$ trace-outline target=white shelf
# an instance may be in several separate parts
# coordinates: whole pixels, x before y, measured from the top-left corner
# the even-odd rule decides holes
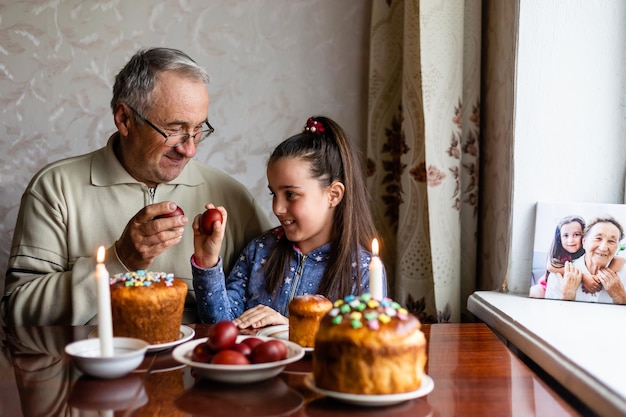
[[[493,291],[477,291],[468,298],[468,310],[527,356],[598,414],[604,416],[626,416],[626,306],[540,299],[535,299],[520,295],[506,294]]]

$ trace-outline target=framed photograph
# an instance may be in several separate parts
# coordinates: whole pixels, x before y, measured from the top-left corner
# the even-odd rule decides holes
[[[626,304],[626,240],[624,236],[626,225],[626,204],[553,203],[537,202],[536,219],[529,297],[601,303]]]

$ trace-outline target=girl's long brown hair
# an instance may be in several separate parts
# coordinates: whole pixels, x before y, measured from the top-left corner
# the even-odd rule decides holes
[[[309,119],[309,124],[314,121],[321,125],[323,129],[317,129],[313,132],[306,130],[287,139],[275,148],[268,162],[268,166],[282,158],[297,158],[310,163],[310,175],[318,179],[322,187],[327,187],[335,181],[343,182],[345,189],[343,199],[335,210],[332,229],[330,257],[323,277],[317,292],[326,296],[332,300],[336,300],[352,293],[354,286],[360,292],[362,277],[362,267],[359,261],[359,246],[368,248],[376,234],[369,206],[363,171],[342,129],[335,121],[323,116],[316,116]],[[286,269],[293,250],[293,243],[283,236],[270,255],[265,267],[266,277],[266,288],[269,294],[274,294],[283,282]],[[356,265],[356,283],[353,279],[353,265]]]

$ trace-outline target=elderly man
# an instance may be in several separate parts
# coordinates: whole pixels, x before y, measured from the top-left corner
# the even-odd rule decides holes
[[[105,246],[105,266],[111,274],[141,269],[170,272],[186,281],[189,288],[183,322],[195,322],[197,313],[191,278],[190,256],[194,251],[190,218],[202,212],[209,203],[227,207],[230,215],[221,254],[226,269],[230,270],[234,260],[246,243],[271,225],[246,188],[225,173],[193,160],[198,145],[214,131],[207,118],[209,101],[207,72],[183,52],[166,48],[139,50],[116,76],[111,106],[117,131],[109,139],[106,146],[91,153],[50,164],[34,176],[23,195],[10,253],[2,310],[6,323],[15,325],[44,324],[84,324],[97,322],[96,284],[93,275],[95,268],[97,247]],[[174,212],[178,205],[187,213],[161,218]]]

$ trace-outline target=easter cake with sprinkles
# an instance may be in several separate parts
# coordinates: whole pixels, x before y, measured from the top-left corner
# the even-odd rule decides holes
[[[142,339],[153,345],[171,342],[178,340],[180,336],[180,327],[187,290],[187,284],[170,273],[139,270],[138,271],[116,274],[110,278],[111,307],[113,326],[113,334],[117,337],[129,337]]]
[[[318,387],[326,390],[353,394],[372,395],[400,394],[414,391],[420,388],[427,359],[425,336],[421,330],[421,322],[398,303],[388,298],[380,300],[373,299],[368,293],[360,296],[349,296],[334,302],[333,307],[323,318],[316,335],[312,366],[315,383]]]

